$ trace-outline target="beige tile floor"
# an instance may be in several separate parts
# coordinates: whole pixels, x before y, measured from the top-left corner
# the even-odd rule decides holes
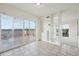
[[[11,50],[1,54],[1,56],[79,56],[79,49],[74,47],[68,46],[63,44],[63,46],[61,47],[47,42],[41,41],[36,41],[27,45],[25,45],[21,47]]]

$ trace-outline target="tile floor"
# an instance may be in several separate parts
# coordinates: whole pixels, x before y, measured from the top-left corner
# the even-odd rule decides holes
[[[71,47],[72,46],[63,45],[62,47],[55,45],[52,44],[47,42],[41,41],[36,41],[27,45],[25,45],[21,47],[8,51],[4,53],[0,54],[2,56],[79,56],[79,48]]]
[[[9,50],[13,48],[15,48],[19,46],[20,46],[31,43],[35,41],[35,39],[28,38],[23,40],[23,38],[22,37],[18,37],[20,38],[16,38],[15,40],[10,39],[8,40],[0,40],[0,53],[5,52],[3,51]],[[25,36],[25,38],[26,38],[26,37]]]

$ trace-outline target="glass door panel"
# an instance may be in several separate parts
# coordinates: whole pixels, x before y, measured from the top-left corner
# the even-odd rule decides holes
[[[29,25],[30,25],[29,20],[24,20],[24,38],[26,42],[30,42],[29,38],[30,34],[29,29],[30,28]]]
[[[12,32],[13,19],[12,17],[5,15],[1,14],[1,42],[2,50],[8,49],[12,47],[13,45]]]
[[[22,41],[23,43],[23,20],[21,19],[14,19],[14,43],[17,44],[21,44]]]
[[[30,40],[33,41],[35,40],[36,34],[36,23],[34,21],[30,20]]]

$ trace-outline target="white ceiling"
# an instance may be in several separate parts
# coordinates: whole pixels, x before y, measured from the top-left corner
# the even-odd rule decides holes
[[[39,16],[46,16],[51,14],[54,13],[64,10],[68,8],[79,7],[79,4],[75,3],[76,4],[70,3],[71,4],[65,3],[42,3],[41,5],[37,5],[34,3],[11,3],[9,4],[15,7],[28,12],[34,15]]]

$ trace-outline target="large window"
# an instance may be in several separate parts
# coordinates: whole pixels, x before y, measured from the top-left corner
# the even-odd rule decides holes
[[[34,20],[33,22],[31,19],[30,24],[30,29],[35,29],[36,25]]]
[[[30,35],[29,31],[30,27],[29,24],[30,26],[29,20],[24,20],[24,36],[27,38],[29,38],[29,33]]]
[[[36,25],[34,21],[30,20],[30,39],[33,38],[32,40],[36,40],[35,39],[36,28],[35,24]]]
[[[22,40],[23,38],[23,20],[21,19],[15,19],[14,22],[14,40]]]
[[[36,31],[36,25],[34,21],[30,20],[25,20],[24,23],[25,24],[24,27],[25,28],[24,31],[24,37],[30,40],[31,41],[35,40],[36,33],[35,35]]]
[[[1,15],[1,39],[3,40],[7,40],[12,39],[12,29],[13,25],[12,27],[13,23],[13,18],[9,16],[3,15]]]
[[[16,18],[2,14],[0,16],[0,38],[1,36],[0,44],[0,48],[1,46],[0,52],[4,51],[8,49],[12,49],[12,48],[26,43],[27,44],[33,41],[34,41],[35,37],[36,30],[35,32],[36,28],[35,25],[36,25],[34,21],[30,20],[25,20],[20,18]]]

